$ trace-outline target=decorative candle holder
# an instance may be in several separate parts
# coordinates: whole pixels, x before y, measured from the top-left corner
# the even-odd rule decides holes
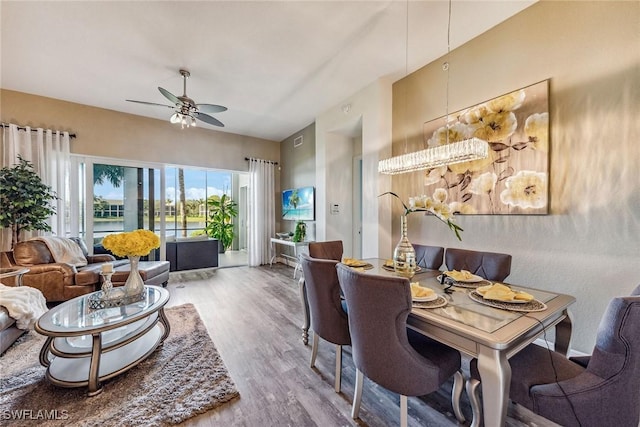
[[[111,278],[114,273],[112,272],[100,272],[101,276],[103,277],[101,289],[105,298],[108,298],[111,293],[113,286],[111,280]]]

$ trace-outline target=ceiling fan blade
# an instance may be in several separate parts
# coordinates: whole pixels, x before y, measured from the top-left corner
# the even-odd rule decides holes
[[[181,103],[181,101],[174,95],[165,89],[161,87],[158,87],[158,89],[165,97],[176,105],[182,104]]]
[[[126,101],[131,102],[143,104],[148,105],[160,106],[169,108],[174,109],[175,107],[176,106],[164,105],[166,104],[161,104],[150,102],[143,101],[131,100],[127,99]]]
[[[227,111],[227,107],[221,106],[222,105],[206,104],[198,104],[195,106],[199,109],[198,110],[209,114],[222,112]]]
[[[196,118],[204,122],[215,126],[224,127],[224,124],[215,118],[211,116],[204,113],[199,113],[197,112],[193,114]]]

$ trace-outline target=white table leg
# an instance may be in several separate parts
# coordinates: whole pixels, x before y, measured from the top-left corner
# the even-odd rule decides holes
[[[501,351],[489,348],[484,346],[480,346],[478,358],[478,368],[481,379],[482,395],[483,399],[484,427],[501,427],[505,425],[508,404],[511,375],[511,368],[505,353]]]
[[[270,260],[270,265],[271,267],[275,258],[276,258],[275,245],[273,241],[271,241],[270,244],[271,257]]]
[[[297,247],[298,246],[294,245],[293,248],[295,260],[295,265],[293,275],[294,280],[296,277],[296,275],[300,267],[298,256]]]

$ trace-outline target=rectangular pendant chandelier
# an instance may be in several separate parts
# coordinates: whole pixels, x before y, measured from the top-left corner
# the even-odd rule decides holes
[[[430,148],[385,159],[379,161],[378,168],[379,173],[392,175],[424,170],[457,163],[481,159],[488,157],[488,143],[480,138],[474,138]]]

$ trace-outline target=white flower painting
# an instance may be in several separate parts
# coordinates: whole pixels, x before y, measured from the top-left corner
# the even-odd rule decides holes
[[[453,213],[472,215],[477,214],[549,214],[548,190],[549,144],[548,79],[449,115],[449,125],[445,127],[446,117],[424,123],[424,142],[430,148],[474,137],[481,138],[489,143],[489,156],[484,159],[455,164],[423,172],[424,193],[444,197]]]

